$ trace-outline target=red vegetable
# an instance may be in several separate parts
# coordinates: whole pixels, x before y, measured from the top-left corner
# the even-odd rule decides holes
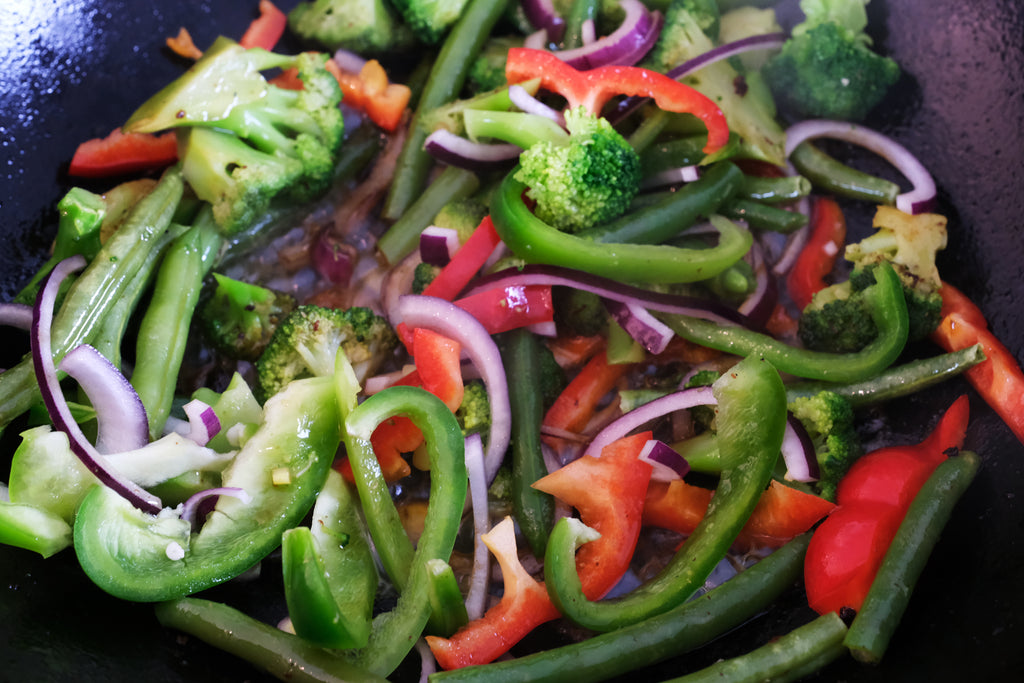
[[[269,0],[260,0],[259,5],[260,15],[250,25],[239,41],[240,45],[246,48],[261,48],[272,51],[283,34],[287,25],[287,15],[279,9]]]
[[[565,388],[545,414],[542,424],[544,428],[560,431],[581,432],[593,414],[600,400],[609,392],[632,366],[628,364],[609,364],[606,352],[603,350],[593,356]]]
[[[449,301],[454,300],[491,256],[500,241],[490,217],[486,216],[466,241],[456,252],[449,264],[445,266],[424,290],[422,295],[439,297]]]
[[[693,114],[703,122],[708,130],[708,140],[704,150],[708,155],[721,148],[728,140],[729,133],[724,115],[714,102],[692,88],[663,74],[639,67],[611,65],[585,71],[578,71],[551,52],[526,48],[511,48],[508,53],[506,68],[507,82],[514,84],[533,79],[540,79],[542,88],[555,92],[566,98],[570,107],[583,106],[591,113],[599,114],[609,99],[617,95],[634,95],[652,98],[661,109],[671,112]]]
[[[482,323],[490,334],[494,334],[539,323],[552,322],[554,316],[551,287],[543,285],[498,287],[484,291],[456,300],[455,305],[471,314]]]
[[[798,308],[803,309],[810,303],[814,294],[827,286],[824,278],[831,272],[845,243],[846,233],[846,223],[841,209],[835,201],[828,198],[818,197],[813,206],[809,239],[797,258],[787,278],[787,286],[791,297]]]
[[[115,128],[107,138],[94,138],[81,143],[75,152],[69,167],[69,174],[78,177],[104,177],[157,170],[175,163],[178,157],[176,135],[172,132],[162,134],[124,133]]]
[[[343,70],[332,60],[328,60],[327,66],[337,80],[342,90],[345,104],[366,113],[373,122],[384,130],[395,131],[407,108],[411,95],[411,89],[403,84],[391,83],[382,65],[376,60],[371,59],[365,63],[358,74]]]
[[[961,292],[947,283],[943,283],[941,290],[944,317],[930,338],[947,351],[960,350],[980,343],[987,359],[967,370],[965,374],[968,380],[985,400],[1010,428],[1020,441],[1024,444],[1024,372],[1010,351],[992,333],[981,310]]]

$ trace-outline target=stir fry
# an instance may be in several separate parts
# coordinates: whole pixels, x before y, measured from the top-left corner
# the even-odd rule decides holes
[[[63,197],[51,257],[2,312],[4,324],[29,330],[31,353],[0,375],[0,427],[19,433],[0,507],[0,542],[46,556],[72,553],[92,583],[119,600],[152,604],[158,623],[223,649],[284,680],[384,680],[414,662],[429,680],[604,680],[689,653],[747,623],[796,586],[813,619],[776,640],[679,680],[796,680],[843,658],[880,663],[929,553],[982,463],[967,441],[968,397],[953,400],[920,443],[866,444],[864,412],[962,375],[1024,443],[1024,373],[973,302],[943,279],[936,261],[948,241],[933,179],[909,149],[862,123],[901,75],[899,65],[872,47],[862,0],[832,0],[766,8],[715,0],[376,2],[310,0],[286,12],[263,0],[252,24],[197,47],[185,28],[166,44],[192,66],[141,102],[108,137],[82,142],[68,170],[80,182]],[[243,578],[272,555],[279,556],[285,609],[272,624],[210,597],[209,590]],[[892,165],[885,178],[842,161],[850,147],[867,149]],[[869,206],[870,224],[850,222]]]

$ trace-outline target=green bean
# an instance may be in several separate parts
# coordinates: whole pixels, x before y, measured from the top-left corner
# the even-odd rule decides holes
[[[547,473],[541,449],[540,428],[543,417],[543,399],[539,386],[533,382],[514,382],[509,382],[509,395],[512,411],[512,436],[510,447],[512,462],[512,501],[515,519],[536,556],[543,556],[554,519],[554,502],[552,496],[533,488],[532,484]],[[504,363],[509,377],[538,377],[540,372],[540,342],[533,334],[523,328],[505,334],[501,347]]]
[[[939,465],[914,498],[890,546],[868,593],[843,642],[855,658],[862,662],[876,663],[880,661],[907,605],[914,587],[954,507],[973,479],[980,464],[978,456],[974,452],[962,451],[959,455],[950,457]]]
[[[796,169],[816,187],[845,197],[893,206],[900,191],[898,185],[890,181],[867,174],[842,163],[825,153],[806,140],[798,145],[790,155],[790,160]]]
[[[439,210],[449,201],[467,197],[473,194],[479,187],[479,179],[473,172],[453,166],[448,166],[438,176],[407,209],[404,213],[384,234],[378,242],[378,249],[389,264],[395,264],[415,249],[421,232],[424,228],[428,227]]]
[[[760,683],[764,681],[778,681],[790,675],[794,670],[801,671],[806,663],[814,662],[818,667],[844,653],[842,641],[848,629],[836,612],[829,612],[781,637],[775,639],[747,654],[718,662],[697,672],[672,679],[665,683]]]
[[[683,166],[699,164],[704,157],[703,147],[706,143],[706,135],[692,135],[659,142],[654,145],[645,147],[640,155],[641,172],[644,177]],[[663,118],[655,115],[645,120],[641,127],[648,125],[650,119]],[[631,145],[634,139],[630,137]],[[636,143],[633,148],[637,149]]]
[[[418,124],[421,113],[437,107],[456,98],[464,85],[470,65],[505,10],[506,0],[471,0],[445,39],[422,92],[413,118],[409,125],[409,132],[397,164],[392,184],[382,212],[384,220],[394,221],[402,217],[423,190],[432,161],[430,156],[423,148],[428,131]]]
[[[797,175],[778,177],[765,177],[749,175],[744,175],[743,181],[735,197],[769,204],[790,202],[808,196],[811,190],[811,185],[807,178]]]
[[[734,220],[744,220],[751,229],[787,234],[795,231],[807,224],[808,219],[806,215],[795,211],[790,211],[747,199],[735,197],[724,203],[720,210],[723,215]]]
[[[191,319],[198,301],[202,283],[218,254],[222,241],[212,217],[212,211],[207,208],[200,215],[191,229],[172,243],[159,269],[151,301],[141,321],[136,346],[136,365],[131,380],[148,414],[150,436],[155,439],[162,435],[164,425],[170,413],[178,376],[186,345]]]
[[[809,534],[795,539],[756,564],[711,591],[658,616],[566,646],[509,660],[434,674],[429,679],[434,683],[528,680],[534,683],[545,681],[559,682],[565,680],[569,671],[575,683],[604,680],[681,655],[702,645],[738,626],[765,609],[800,577]]]
[[[565,26],[563,42],[563,49],[571,49],[579,47],[584,44],[582,33],[583,24],[588,20],[592,22],[596,20],[598,15],[601,4],[599,0],[574,0],[565,17]]]

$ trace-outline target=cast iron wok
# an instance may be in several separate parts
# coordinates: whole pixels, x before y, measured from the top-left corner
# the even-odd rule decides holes
[[[906,72],[884,109],[867,122],[901,140],[931,168],[940,189],[941,210],[950,217],[950,244],[939,262],[944,276],[977,300],[998,336],[1024,362],[1024,318],[1017,309],[1024,292],[1024,242],[1019,235],[1024,209],[1024,11],[1016,0],[876,0],[870,6],[876,43],[900,62]],[[65,165],[79,141],[108,133],[150,94],[185,67],[162,47],[164,38],[186,25],[202,47],[220,33],[238,36],[255,13],[256,0],[137,3],[124,0],[7,0],[0,12],[0,223],[5,243],[0,252],[0,284],[6,301],[35,270],[55,230],[55,202],[69,186]],[[955,380],[930,393],[878,410],[879,441],[917,441],[959,393],[969,393],[973,413],[966,445],[981,454],[984,466],[933,554],[883,664],[876,670],[846,660],[833,664],[814,679],[824,681],[1017,680],[1024,661],[1024,540],[1024,448],[964,380]],[[25,551],[0,547],[0,679],[12,681],[256,681],[266,677],[239,660],[159,627],[149,606],[120,602],[100,592],[80,573],[70,550],[44,561]],[[648,681],[669,678],[748,649],[811,618],[798,588],[766,614],[707,648],[637,676]],[[274,623],[283,613],[277,593],[280,565],[271,557],[259,577],[212,591],[210,597],[231,602],[253,615]],[[10,364],[26,348],[22,334],[4,329],[0,368]],[[2,459],[8,459],[14,434],[6,434]]]

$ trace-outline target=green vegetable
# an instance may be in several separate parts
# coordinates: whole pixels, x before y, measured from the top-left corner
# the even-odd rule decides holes
[[[825,499],[834,501],[838,483],[852,464],[863,452],[855,427],[853,411],[850,402],[836,392],[824,390],[812,396],[794,398],[789,404],[789,410],[803,425],[812,441],[820,471],[820,478],[816,485]]]
[[[720,25],[720,12],[716,0],[669,0],[664,11],[664,26],[654,46],[646,56],[644,65],[655,70],[667,72],[710,48],[717,36]]]
[[[444,637],[449,637],[468,623],[468,615],[464,599],[452,567],[445,561],[436,558],[428,561],[429,591],[429,599],[432,611],[431,620],[427,627],[427,633]]]
[[[754,201],[742,199],[734,199],[724,203],[720,211],[722,215],[734,220],[741,220],[746,222],[751,229],[766,232],[777,232],[785,234],[791,233],[806,225],[808,221],[807,216],[797,211],[791,211]]]
[[[461,198],[456,198],[445,203],[433,218],[432,224],[438,227],[453,229],[458,232],[460,243],[464,243],[488,214],[488,206],[476,196]]]
[[[392,4],[401,15],[405,23],[419,40],[429,46],[438,43],[457,20],[470,0],[392,0]]]
[[[72,541],[72,528],[66,521],[56,514],[31,505],[12,503],[0,497],[0,544],[18,547],[35,552],[46,558],[71,545]]]
[[[485,440],[490,429],[491,419],[491,408],[486,386],[481,380],[471,380],[465,384],[462,400],[455,413],[457,419],[464,436],[476,433],[480,433]]]
[[[256,365],[260,393],[267,398],[280,391],[292,380],[305,377],[331,375],[334,371],[335,356],[341,347],[353,365],[360,381],[374,371],[397,346],[397,336],[385,319],[367,308],[331,309],[307,304],[297,308],[281,321]]]
[[[385,0],[313,0],[298,3],[288,15],[288,26],[298,36],[332,51],[344,49],[362,54],[379,55],[392,51],[400,51],[413,47],[416,42],[411,30],[406,26],[390,3]]]
[[[218,273],[213,273],[214,281],[211,293],[198,310],[199,318],[208,342],[219,352],[231,358],[255,361],[262,353],[281,320],[298,305],[291,295],[266,288],[257,284],[240,281]]]
[[[471,91],[477,93],[490,91],[507,85],[505,74],[505,69],[507,54],[510,48],[523,46],[524,37],[515,35],[491,37],[484,45],[479,54],[471,65],[468,74],[468,85]]]
[[[763,73],[781,107],[800,118],[825,118],[855,121],[863,119],[882,99],[899,77],[901,70],[894,60],[879,55],[870,48],[870,39],[864,32],[867,22],[864,0],[802,0],[800,4],[807,19],[794,27],[782,50],[765,64]]]
[[[855,658],[863,662],[878,663],[882,658],[890,640],[907,605],[916,582],[955,505],[972,481],[980,465],[979,457],[972,452],[963,451],[941,463],[921,488],[911,504],[889,548],[867,595],[843,642]]]
[[[196,534],[188,522],[166,509],[156,516],[141,512],[107,486],[95,486],[80,505],[74,525],[74,548],[85,573],[102,589],[125,600],[158,601],[177,598],[217,585],[251,568],[280,543],[283,531],[299,523],[309,510],[326,477],[340,440],[333,378],[298,379],[266,403],[264,422],[223,473],[223,486],[241,488],[249,495],[249,502],[223,495]]]
[[[821,150],[810,141],[804,141],[795,147],[789,158],[794,167],[816,187],[828,192],[858,200],[894,206],[900,191],[899,185],[891,181],[867,174],[839,161]]]
[[[723,471],[715,494],[704,518],[664,570],[654,578],[621,597],[591,603],[583,593],[575,562],[575,547],[581,535],[563,520],[557,524],[550,537],[544,562],[545,582],[552,600],[562,614],[580,626],[599,631],[608,631],[627,626],[672,609],[685,602],[703,582],[729,549],[766,487],[779,452],[786,423],[785,395],[781,379],[775,368],[763,359],[752,356],[741,361],[713,385],[718,404],[718,442],[723,462],[732,464]]]

